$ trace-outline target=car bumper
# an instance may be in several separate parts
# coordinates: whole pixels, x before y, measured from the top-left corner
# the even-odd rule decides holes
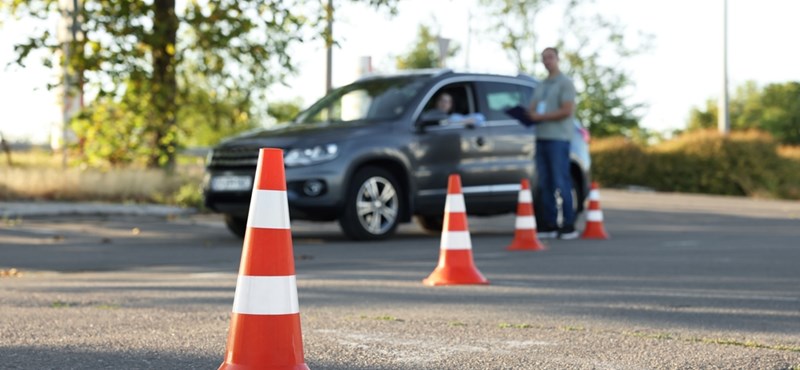
[[[341,210],[345,193],[344,188],[344,174],[326,170],[321,166],[305,166],[307,167],[286,168],[287,197],[292,218],[310,220],[332,220],[337,218]],[[230,214],[240,217],[247,217],[252,189],[237,191],[218,191],[211,188],[212,179],[218,176],[252,176],[256,173],[254,169],[228,170],[208,170],[203,186],[204,190],[205,206],[214,211],[221,213]],[[322,186],[318,194],[309,193],[310,188],[318,188]]]

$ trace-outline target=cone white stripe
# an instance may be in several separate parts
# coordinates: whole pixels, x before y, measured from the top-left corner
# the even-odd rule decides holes
[[[598,190],[594,189],[592,190],[590,190],[589,196],[589,200],[599,201],[600,199],[600,195]]]
[[[279,315],[299,313],[299,308],[296,285],[296,278],[294,275],[288,276],[255,276],[239,275],[236,288],[232,313],[260,315]]]
[[[532,196],[530,190],[521,190],[519,193],[518,199],[518,203],[532,203]]]
[[[443,231],[441,238],[441,250],[471,250],[471,239],[469,231]]]
[[[516,219],[516,224],[515,228],[518,229],[535,229],[536,227],[536,222],[534,217],[532,216],[517,216]]]
[[[466,209],[464,200],[463,195],[459,193],[460,194],[448,194],[447,196],[445,208],[445,213],[466,213]]]
[[[285,191],[253,189],[252,197],[248,217],[247,226],[257,228],[286,229],[290,229],[290,221],[287,196]]]
[[[598,210],[589,210],[587,213],[587,218],[586,216],[587,221],[592,222],[598,222],[603,221],[603,215],[602,211]]]

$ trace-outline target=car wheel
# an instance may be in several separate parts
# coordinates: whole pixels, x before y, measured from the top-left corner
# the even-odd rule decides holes
[[[245,235],[247,227],[247,222],[246,218],[237,217],[232,215],[225,215],[224,219],[227,227],[229,231],[238,237],[243,239]]]
[[[402,190],[394,176],[388,171],[375,167],[367,167],[357,172],[350,183],[348,190],[343,214],[338,221],[347,236],[356,240],[379,240],[387,238],[393,234],[398,226],[401,207],[401,202],[405,199],[402,195]]]
[[[442,232],[443,226],[443,215],[417,215],[416,218],[418,225],[424,229],[427,232],[431,234],[438,234]]]

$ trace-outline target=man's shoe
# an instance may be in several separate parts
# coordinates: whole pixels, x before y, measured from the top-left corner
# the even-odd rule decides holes
[[[568,240],[577,239],[579,236],[579,232],[573,227],[575,226],[566,226],[561,228],[558,232],[558,238],[564,240]]]
[[[558,237],[558,229],[553,227],[551,228],[541,228],[537,230],[537,235],[538,239],[554,239]]]

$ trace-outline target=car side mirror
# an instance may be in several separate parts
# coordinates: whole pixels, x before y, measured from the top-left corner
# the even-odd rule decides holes
[[[424,112],[420,115],[416,124],[419,127],[423,127],[427,126],[438,125],[442,121],[448,119],[448,114],[437,109],[433,109]]]

